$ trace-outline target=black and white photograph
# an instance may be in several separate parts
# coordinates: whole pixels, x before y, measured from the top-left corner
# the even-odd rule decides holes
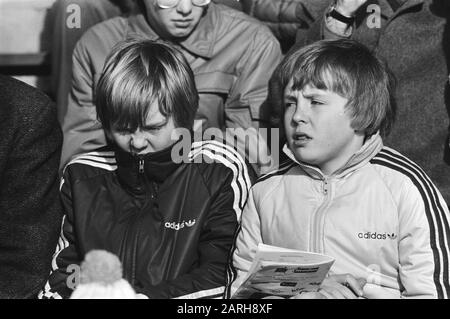
[[[45,305],[52,299],[138,299],[137,303],[158,306],[157,313],[171,317],[244,317],[273,318],[307,305],[359,304],[358,299],[450,299],[450,67],[450,0],[0,0],[0,299],[29,299]],[[351,299],[334,303],[314,300]]]

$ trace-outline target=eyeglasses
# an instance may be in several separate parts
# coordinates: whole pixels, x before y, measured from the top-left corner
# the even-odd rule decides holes
[[[157,4],[160,8],[165,9],[176,7],[179,4],[180,0],[156,0]],[[211,1],[212,0],[191,0],[192,4],[200,7],[208,5]]]

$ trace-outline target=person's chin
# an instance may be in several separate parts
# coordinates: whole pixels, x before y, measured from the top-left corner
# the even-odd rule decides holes
[[[192,32],[193,28],[189,27],[190,28],[173,28],[171,35],[176,38],[184,38],[189,36]]]
[[[293,152],[295,157],[298,161],[312,165],[315,165],[313,164],[316,160],[316,156],[304,148],[294,148],[294,150]]]

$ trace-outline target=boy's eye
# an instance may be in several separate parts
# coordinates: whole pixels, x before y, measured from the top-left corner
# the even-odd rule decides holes
[[[323,105],[324,103],[320,101],[316,100],[312,99],[314,100],[311,100],[311,105]]]
[[[143,130],[149,132],[155,132],[160,130],[164,127],[162,126],[153,126],[155,127],[151,126],[153,127],[144,127]]]
[[[118,134],[122,135],[126,135],[134,133],[133,132],[133,130],[129,129],[117,129],[115,130]]]
[[[286,103],[285,104],[285,108],[294,107],[296,106],[296,103],[294,102],[288,102]]]

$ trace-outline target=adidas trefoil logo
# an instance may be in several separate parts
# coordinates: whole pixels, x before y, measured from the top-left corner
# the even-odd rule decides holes
[[[169,229],[173,229],[177,231],[183,229],[184,227],[188,227],[189,228],[194,226],[196,222],[196,218],[192,220],[184,221],[180,223],[171,222],[167,222],[165,223],[165,227]]]
[[[194,220],[190,220],[186,222],[185,221],[185,225],[188,227],[191,227],[195,225],[196,221],[195,218]]]
[[[391,234],[387,233],[389,234],[387,234],[388,238],[393,240],[397,239],[397,235],[393,233]]]

